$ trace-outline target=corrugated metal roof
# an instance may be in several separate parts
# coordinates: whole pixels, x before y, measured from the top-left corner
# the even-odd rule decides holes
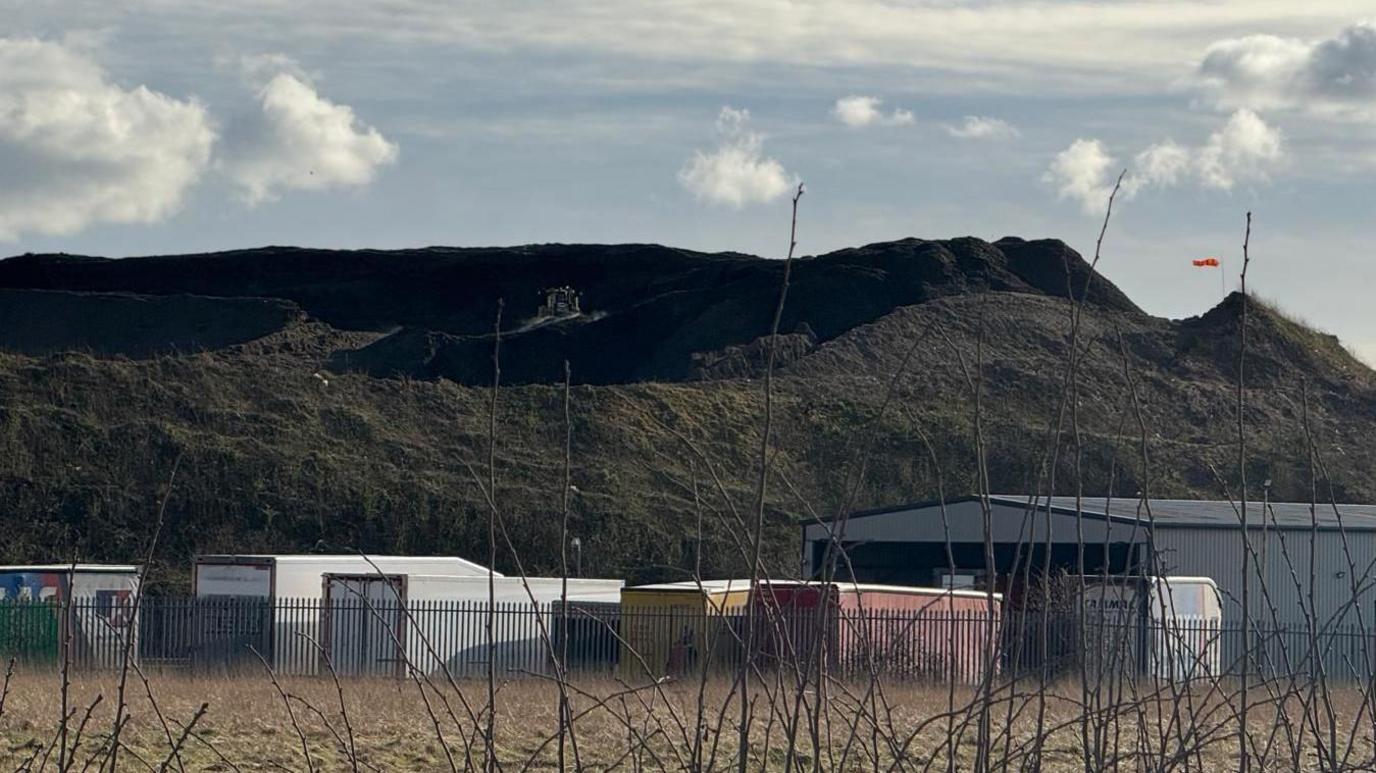
[[[736,579],[728,580],[683,581],[643,585],[623,588],[623,592],[646,591],[662,592],[667,591],[719,593],[735,590],[740,591],[748,590],[751,583],[750,579]]]
[[[1262,501],[1248,501],[1248,524],[1259,529],[1264,523],[1268,527],[1287,529],[1311,529],[1314,524],[1323,529],[1376,530],[1376,505],[1319,503],[1311,515],[1311,503],[1287,502],[1269,502],[1264,510]],[[1206,528],[1240,528],[1240,504],[1223,500],[1187,500],[1151,499],[1150,503],[1151,515],[1158,526]],[[1132,521],[1139,519],[1146,523],[1147,513],[1136,498],[1083,497],[1079,503],[1080,512],[1089,515]],[[1052,510],[1074,515],[1076,511],[1076,497],[1058,496],[1049,499]],[[1029,495],[991,495],[991,499],[1006,505],[1027,507]],[[1038,501],[1038,509],[1044,509],[1048,500],[1044,497]]]
[[[38,565],[10,565],[0,566],[0,573],[33,572],[60,573],[67,572],[72,569],[72,564],[40,564]],[[104,564],[87,564],[79,563],[74,566],[77,573],[137,573],[140,567],[136,565]]]
[[[285,564],[352,564],[361,560],[387,563],[386,571],[399,571],[392,565],[404,562],[420,565],[458,566],[467,568],[485,577],[489,574],[487,567],[469,560],[454,556],[410,556],[362,554],[202,554],[195,556],[195,562],[199,565],[239,564],[270,561]],[[500,572],[494,572],[495,577],[505,576]]]
[[[1150,499],[1151,515],[1158,527],[1236,529],[1240,527],[1239,504],[1225,500],[1194,500]],[[1337,530],[1340,525],[1347,531],[1376,531],[1376,504],[1334,504],[1320,502],[1312,516],[1319,530]],[[1148,522],[1146,508],[1139,510],[1139,499],[1126,497],[1110,499],[1086,496],[1081,499],[1079,511],[1087,517],[1125,522]],[[1265,527],[1292,530],[1312,529],[1310,502],[1271,502],[1266,506]],[[849,519],[864,518],[940,508],[941,502],[925,501],[855,512]],[[990,494],[990,502],[1006,507],[1027,508],[1033,497],[1026,494]],[[1052,512],[1069,515],[1076,514],[1076,497],[1058,496],[1049,499]],[[1263,527],[1263,504],[1258,499],[1248,502],[1249,527],[1259,529]],[[803,519],[800,523],[803,527],[833,521],[832,517]],[[976,501],[978,497],[969,496],[946,500],[945,505]],[[1037,510],[1046,511],[1049,498],[1042,496],[1035,501]]]
[[[846,592],[862,592],[885,593],[905,595],[943,596],[978,598],[988,598],[989,594],[984,591],[961,589],[949,589],[940,587],[906,586],[872,583],[863,583],[841,580],[834,580],[828,584],[816,581],[778,580],[763,579],[761,583],[766,589],[775,587],[782,588],[819,588],[825,585],[834,586]],[[994,600],[1002,600],[1002,593],[993,593]]]

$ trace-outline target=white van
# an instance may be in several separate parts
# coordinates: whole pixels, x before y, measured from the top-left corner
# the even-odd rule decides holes
[[[1108,577],[1084,577],[1084,593],[1081,610],[1099,657],[1135,663],[1141,672],[1171,681],[1220,676],[1222,668],[1221,651],[1222,603],[1216,583],[1209,577]]]

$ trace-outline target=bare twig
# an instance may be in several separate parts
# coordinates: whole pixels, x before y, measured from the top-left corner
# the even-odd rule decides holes
[[[167,756],[158,767],[158,773],[164,773],[174,759],[180,760],[180,750],[191,733],[194,727],[206,713],[209,707],[209,703],[203,702],[189,722],[185,724],[182,734],[176,740]]]
[[[157,547],[165,525],[166,508],[170,499],[182,456],[179,452],[173,463],[165,490],[158,509],[155,528],[142,564],[137,573],[138,583],[134,590],[130,623],[136,629],[145,590],[147,572],[155,556]],[[128,676],[136,635],[125,635],[122,640],[120,672],[117,689],[116,711],[111,733],[109,768],[112,773],[118,770],[117,764],[119,752],[125,746],[119,742],[127,706],[125,696]]]
[[[1236,406],[1236,423],[1238,443],[1238,460],[1242,553],[1242,571],[1241,602],[1243,647],[1240,680],[1239,739],[1239,763],[1241,773],[1247,773],[1251,763],[1248,746],[1248,694],[1252,655],[1249,589],[1251,584],[1251,557],[1248,507],[1246,438],[1245,433],[1245,381],[1244,374],[1247,346],[1247,318],[1248,304],[1246,280],[1250,259],[1249,252],[1252,212],[1246,214],[1246,233],[1243,245],[1243,265],[1240,277],[1239,349],[1237,371]]]
[[[770,328],[763,387],[764,412],[759,455],[759,475],[756,488],[754,522],[750,537],[751,544],[750,585],[752,589],[759,582],[761,574],[761,558],[769,467],[769,456],[773,423],[773,374],[777,353],[777,338],[788,293],[792,266],[797,243],[797,220],[798,204],[805,187],[800,183],[792,200],[792,213],[788,251],[785,259],[779,294]],[[749,673],[754,661],[757,619],[757,605],[751,604],[747,615],[744,653],[738,677],[740,696],[740,716],[737,770],[741,773],[746,773],[749,755],[749,709],[748,705]]]

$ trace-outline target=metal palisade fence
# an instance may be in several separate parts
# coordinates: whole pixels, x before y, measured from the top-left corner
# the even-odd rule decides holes
[[[1376,673],[1376,638],[1354,626],[1254,626],[1247,637],[1239,625],[1206,620],[1138,621],[1070,614],[1001,616],[997,611],[926,612],[909,610],[757,609],[760,622],[753,640],[746,642],[748,608],[721,610],[697,607],[623,607],[609,603],[497,604],[470,601],[372,602],[361,599],[336,600],[161,596],[144,598],[139,609],[104,598],[78,597],[70,603],[0,601],[0,656],[34,667],[56,667],[66,656],[76,669],[118,669],[126,649],[145,667],[220,673],[262,669],[259,655],[278,673],[297,675],[384,676],[445,672],[455,678],[484,678],[490,657],[504,678],[551,675],[560,657],[571,675],[611,676],[629,681],[738,669],[748,648],[754,648],[758,668],[799,670],[839,677],[878,675],[893,679],[976,684],[986,677],[1069,674],[1078,671],[1172,680],[1236,676],[1244,648],[1250,647],[1252,672],[1270,679],[1291,677],[1367,681]]]

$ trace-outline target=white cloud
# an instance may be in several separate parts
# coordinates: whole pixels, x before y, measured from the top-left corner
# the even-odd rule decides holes
[[[678,173],[680,183],[702,201],[739,208],[748,204],[769,202],[786,194],[796,185],[796,178],[788,173],[779,161],[763,155],[764,136],[749,130],[749,111],[726,106],[721,109],[716,126],[720,141],[716,149],[710,152],[697,151]]]
[[[1055,187],[1059,196],[1076,200],[1088,214],[1102,212],[1113,189],[1108,177],[1116,162],[1098,139],[1077,139],[1066,149],[1058,154],[1043,178]]]
[[[1376,23],[1366,22],[1350,26],[1341,32],[1337,37],[1319,42],[1314,49],[1308,70],[1309,80],[1316,90],[1329,98],[1366,103],[1376,97]]]
[[[1309,41],[1265,35],[1258,35],[1216,42],[1208,48],[1197,69],[1196,78],[1214,102],[1223,108],[1290,109],[1376,119],[1376,24],[1367,22],[1350,25],[1334,37]]]
[[[1183,182],[1191,172],[1194,161],[1194,152],[1170,139],[1151,146],[1137,155],[1129,175],[1124,181],[1124,188],[1130,196],[1145,188],[1152,187],[1172,187]]]
[[[1249,110],[1239,110],[1233,114],[1224,127],[1212,134],[1198,155],[1197,164],[1201,180],[1205,186],[1221,189],[1231,189],[1237,181],[1264,179],[1269,168],[1282,158],[1283,142],[1279,130],[1269,126],[1255,113]]]
[[[910,110],[896,109],[886,115],[879,109],[884,100],[871,96],[851,95],[837,100],[832,111],[833,116],[849,127],[858,128],[874,125],[911,125],[914,121],[914,117]]]
[[[1293,91],[1297,84],[1293,83],[1303,69],[1311,51],[1311,46],[1301,41],[1268,35],[1258,35],[1221,41],[1209,46],[1198,68],[1198,74],[1203,85],[1211,91],[1220,105],[1226,107],[1248,106],[1264,109],[1276,107],[1291,99],[1287,92]]]
[[[945,127],[948,134],[954,137],[964,139],[978,139],[1001,140],[1011,139],[1020,136],[1019,130],[1011,124],[998,118],[971,115],[964,117],[962,123]]]
[[[163,220],[178,210],[186,192],[207,167],[216,133],[203,107],[194,100],[179,100],[141,86],[126,88],[111,82],[100,66],[83,55],[60,44],[30,39],[0,39],[0,239],[13,239],[24,233],[68,234],[96,223],[149,223]]]
[[[876,122],[883,117],[877,106],[883,101],[877,98],[865,96],[849,96],[837,100],[832,112],[835,117],[843,123],[852,127],[859,127],[868,125]]]
[[[375,129],[359,122],[350,106],[337,104],[320,96],[310,81],[293,65],[267,78],[259,93],[260,114],[238,126],[230,135],[219,166],[243,190],[246,201],[254,204],[277,198],[283,190],[320,190],[364,186],[372,182],[381,168],[396,161],[399,149]],[[246,63],[245,72],[251,77],[266,77],[264,66],[282,68],[285,62],[270,58]]]
[[[920,78],[933,89],[969,94],[971,83],[948,74],[980,74],[982,83],[1036,85],[1039,92],[1114,93],[1153,93],[1188,73],[1201,50],[1228,29],[1283,30],[1291,36],[1317,36],[1353,20],[1357,0],[1124,0],[1116,3],[1087,0],[793,0],[660,0],[587,0],[559,4],[555,14],[543,0],[356,0],[343,13],[337,0],[220,0],[63,0],[62,4],[2,0],[8,29],[43,29],[80,19],[84,26],[151,25],[180,41],[235,39],[241,44],[295,51],[313,46],[332,51],[358,50],[356,44],[396,46],[413,55],[430,44],[441,48],[452,63],[453,51],[499,54],[506,61],[518,61],[523,52],[573,53],[580,62],[592,57],[628,57],[655,63],[705,62],[851,68],[876,66],[900,68],[907,82]],[[662,79],[661,70],[630,66],[622,72],[626,78]]]
[[[0,239],[13,239],[27,233],[69,234],[97,223],[154,223],[168,218],[180,208],[188,191],[214,162],[255,203],[272,198],[283,189],[320,189],[368,184],[381,166],[393,162],[398,150],[374,129],[358,124],[351,109],[321,98],[292,61],[276,55],[243,60],[244,75],[260,82],[259,114],[235,127],[216,155],[217,129],[204,107],[193,99],[180,100],[141,86],[130,88],[112,82],[96,61],[66,45],[31,39],[0,39]]]
[[[1198,148],[1191,148],[1169,140],[1152,145],[1135,156],[1133,165],[1124,181],[1122,192],[1127,199],[1145,190],[1172,188],[1192,182],[1206,188],[1230,191],[1238,182],[1265,180],[1271,170],[1285,159],[1283,135],[1251,110],[1238,110]],[[1113,159],[1100,141],[1095,139],[1078,139],[1054,159],[1043,179],[1055,186],[1060,197],[1076,199],[1088,213],[1102,212],[1112,187]]]

